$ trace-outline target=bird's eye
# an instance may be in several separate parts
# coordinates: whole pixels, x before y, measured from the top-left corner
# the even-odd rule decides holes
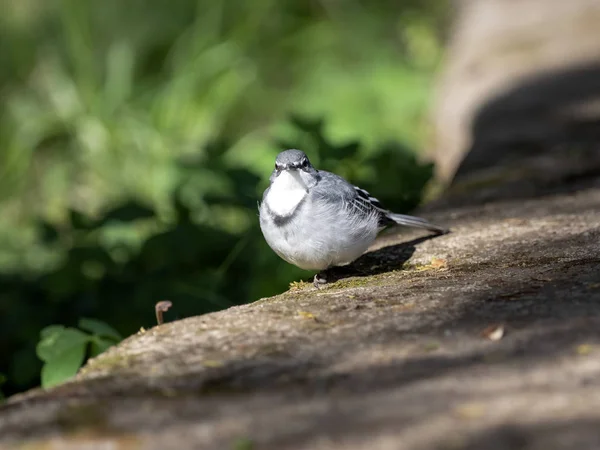
[[[307,160],[306,158],[302,160],[301,165],[303,167],[308,167],[309,161],[308,163],[308,158]]]

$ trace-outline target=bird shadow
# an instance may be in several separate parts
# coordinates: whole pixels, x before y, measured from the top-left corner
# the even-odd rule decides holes
[[[376,275],[392,271],[402,267],[412,256],[416,250],[416,246],[424,242],[448,233],[442,233],[440,234],[433,234],[417,238],[410,241],[388,246],[366,253],[349,265],[330,268],[319,275],[326,279],[328,284],[345,278],[356,277],[364,277]]]

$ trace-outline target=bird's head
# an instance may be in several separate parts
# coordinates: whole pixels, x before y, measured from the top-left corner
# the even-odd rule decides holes
[[[295,149],[291,149],[281,152],[277,157],[275,163],[275,170],[278,171],[293,170],[297,170],[310,171],[310,169],[314,169],[311,164],[307,156],[303,151]]]
[[[289,174],[304,181],[304,183],[310,186],[319,178],[318,172],[312,165],[306,154],[303,151],[295,149],[290,149],[279,153],[276,159],[274,170],[271,177],[271,181],[273,181],[282,174],[285,173]]]

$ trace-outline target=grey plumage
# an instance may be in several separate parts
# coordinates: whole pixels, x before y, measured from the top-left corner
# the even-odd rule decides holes
[[[316,170],[302,151],[291,149],[280,153],[277,157],[274,170],[270,178],[271,184],[265,191],[259,208],[261,229],[268,244],[283,259],[304,269],[321,271],[331,267],[348,264],[365,252],[380,231],[389,226],[401,225],[421,228],[443,234],[446,230],[421,218],[393,213],[385,209],[380,202],[366,191],[351,184],[342,178],[330,172]]]

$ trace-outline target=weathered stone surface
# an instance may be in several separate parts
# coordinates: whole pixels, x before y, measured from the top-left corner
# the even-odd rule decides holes
[[[500,160],[528,153],[536,153],[587,139],[598,140],[600,135],[600,3],[596,0],[458,0],[453,3],[459,6],[451,37],[447,59],[440,82],[434,115],[436,168],[440,179],[448,183],[457,173],[460,177],[478,168],[496,166]]]
[[[487,196],[459,195],[433,206],[426,216],[453,228],[452,234],[424,240],[416,234],[386,237],[379,248],[339,275],[343,279],[319,291],[304,283],[279,296],[216,313],[166,324],[132,337],[87,365],[75,380],[48,392],[34,391],[15,398],[0,408],[0,447],[36,449],[72,448],[173,449],[434,449],[579,449],[600,447],[600,189],[600,172],[584,176],[559,172],[570,165],[558,160],[549,165],[556,176],[542,183],[533,182],[521,197],[521,186],[487,186]],[[481,334],[497,331],[500,323],[505,333],[498,341]],[[513,200],[492,194],[512,189]]]

